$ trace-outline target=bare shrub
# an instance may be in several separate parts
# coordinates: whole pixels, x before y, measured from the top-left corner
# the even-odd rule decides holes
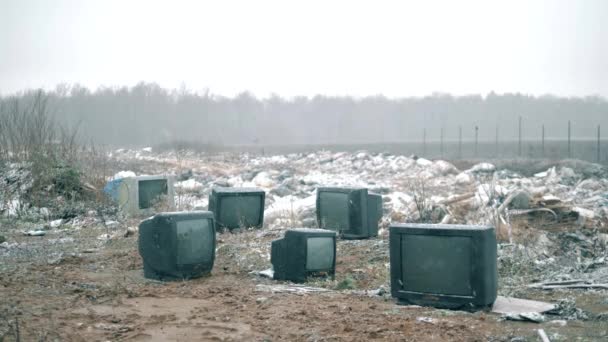
[[[411,194],[417,211],[418,217],[415,221],[423,223],[428,222],[428,223],[432,222],[433,210],[432,204],[428,190],[424,179],[416,178],[411,180],[407,183],[407,187]]]
[[[6,99],[0,104],[0,164],[19,164],[30,173],[31,184],[19,188],[17,193],[8,193],[4,191],[0,196],[5,201],[10,201],[14,198],[20,198],[37,207],[51,207],[57,205],[57,199],[60,198],[63,206],[70,206],[83,200],[101,200],[105,197],[102,190],[109,173],[109,159],[106,153],[93,144],[87,145],[81,143],[78,126],[70,127],[60,124],[54,119],[48,104],[48,98],[42,90],[25,96]]]

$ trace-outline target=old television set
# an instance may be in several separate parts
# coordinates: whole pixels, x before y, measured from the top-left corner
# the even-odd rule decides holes
[[[263,224],[265,198],[265,194],[264,190],[258,188],[236,187],[214,187],[209,197],[209,205],[208,209],[214,213],[216,228],[219,231],[226,229],[232,230],[238,228],[261,228]]]
[[[301,228],[286,231],[284,238],[272,242],[271,249],[271,262],[273,266],[274,273],[273,278],[277,280],[289,280],[295,282],[305,282],[309,276],[327,276],[333,279],[335,276],[336,252],[336,233],[332,231],[320,229]]]
[[[174,176],[156,175],[154,176],[148,176],[128,177],[119,180],[117,187],[117,193],[115,199],[118,203],[120,210],[130,216],[135,216],[148,215],[152,214],[156,211],[166,211],[174,209],[175,205],[174,192]]]
[[[403,302],[420,305],[454,309],[475,309],[491,307],[497,296],[497,250],[495,228],[488,226],[426,224],[394,224],[390,226],[390,267],[392,296]]]
[[[212,269],[215,257],[216,238],[213,214],[207,211],[195,211],[191,212],[167,212],[159,213],[154,216],[142,221],[139,226],[139,233],[138,248],[143,261],[144,276],[151,279],[162,280],[174,280],[195,278],[209,273]]]
[[[338,232],[342,238],[349,239],[359,239],[377,236],[378,232],[378,224],[382,216],[382,198],[380,195],[368,193],[367,188],[322,187],[317,189],[316,207],[317,221],[319,228],[331,230]]]

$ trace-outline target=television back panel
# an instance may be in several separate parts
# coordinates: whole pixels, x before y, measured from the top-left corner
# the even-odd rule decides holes
[[[391,290],[393,296],[407,302],[416,304],[450,308],[465,307],[472,308],[490,306],[497,297],[496,237],[494,228],[489,226],[440,225],[430,224],[395,224],[390,227]]]
[[[367,205],[368,215],[367,213],[368,221],[368,233],[370,237],[377,236],[378,234],[378,224],[382,217],[383,211],[382,200],[382,196],[378,194],[373,194],[369,193],[367,199]]]

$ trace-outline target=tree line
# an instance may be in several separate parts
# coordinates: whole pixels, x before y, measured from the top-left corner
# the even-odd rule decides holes
[[[323,96],[285,98],[275,95],[259,99],[246,91],[232,98],[207,92],[195,92],[184,89],[165,89],[154,83],[141,83],[131,87],[100,87],[94,91],[79,85],[60,85],[50,91],[44,91],[50,110],[58,121],[72,127],[77,126],[84,137],[100,144],[115,146],[146,146],[180,141],[230,146],[239,145],[346,144],[421,142],[423,138],[428,142],[440,141],[442,132],[444,142],[457,141],[461,131],[463,141],[473,141],[477,126],[479,141],[495,141],[497,133],[500,141],[513,141],[519,138],[519,117],[522,117],[522,140],[539,140],[543,124],[546,139],[567,139],[568,121],[571,121],[571,134],[573,139],[595,139],[598,125],[603,125],[608,132],[608,101],[598,96],[581,97],[531,96],[517,93],[458,96],[438,93],[423,97],[388,98],[381,95],[358,98],[342,96]],[[35,99],[39,91],[29,90],[0,97],[0,110],[7,111],[17,103],[26,103]]]

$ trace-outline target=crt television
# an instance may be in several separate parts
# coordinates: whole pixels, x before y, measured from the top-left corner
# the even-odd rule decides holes
[[[139,252],[143,260],[145,278],[161,280],[174,280],[194,278],[199,277],[210,272],[214,264],[216,240],[213,213],[206,211],[195,211],[191,212],[168,212],[160,213],[141,222],[139,226]]]
[[[129,216],[137,216],[153,214],[156,210],[163,211],[174,209],[175,205],[174,192],[174,180],[173,176],[158,175],[154,176],[147,176],[129,177],[119,180],[117,187],[117,193],[115,196],[121,210]]]
[[[485,308],[491,306],[497,297],[497,249],[495,229],[490,226],[427,224],[392,224],[390,228],[390,267],[392,296],[404,302],[420,305],[456,309],[461,308],[466,309]]]
[[[217,230],[244,228],[261,228],[263,224],[265,198],[265,194],[264,190],[258,188],[234,187],[214,187],[209,197],[209,208],[214,214]]]
[[[345,239],[367,238],[377,236],[378,232],[378,223],[382,216],[382,199],[380,195],[374,194],[370,194],[366,188],[321,187],[317,189],[316,205],[317,221],[320,228],[336,231]]]
[[[271,249],[271,262],[273,266],[274,274],[273,278],[277,280],[288,280],[296,282],[305,282],[308,277],[313,276],[327,275],[334,278],[335,274],[336,252],[336,232],[327,230],[302,228],[300,229],[293,229],[286,231],[284,238],[272,242]]]

